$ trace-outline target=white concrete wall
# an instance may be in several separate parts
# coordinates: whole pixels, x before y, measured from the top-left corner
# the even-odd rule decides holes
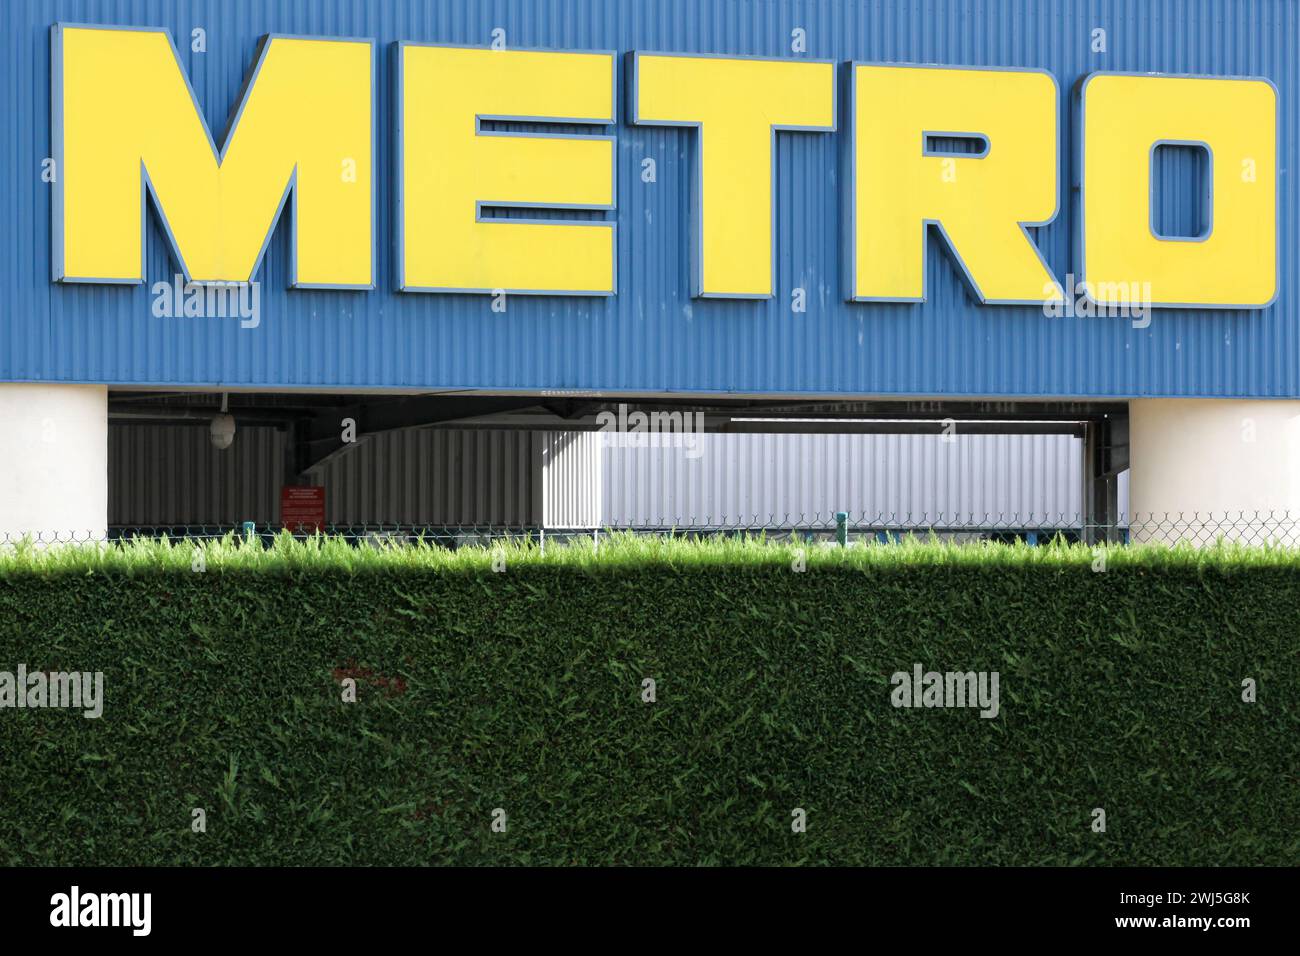
[[[1258,541],[1267,530],[1249,522],[1261,520],[1281,524],[1300,519],[1300,401],[1168,399],[1143,399],[1130,402],[1130,504],[1135,540],[1213,539],[1205,530],[1195,535],[1190,529],[1214,526],[1231,537]],[[1240,524],[1245,533],[1231,534],[1233,524]]]
[[[107,389],[102,386],[0,383],[0,542],[29,535],[41,541],[103,539],[107,530],[108,474],[107,451],[108,418]]]

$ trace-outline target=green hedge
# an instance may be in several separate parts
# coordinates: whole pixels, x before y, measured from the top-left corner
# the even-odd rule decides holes
[[[493,571],[493,552],[418,548],[384,552],[332,542],[208,546],[200,573],[189,545],[0,553],[0,669],[104,671],[103,718],[56,710],[0,709],[0,864],[1293,864],[1300,854],[1300,557],[1274,551],[1113,549],[1100,573],[1091,550],[1065,547],[898,545],[809,549],[802,574],[793,549],[751,542],[700,544],[616,539],[591,547],[502,550],[506,571]],[[894,709],[889,677],[918,663],[929,669],[1000,672],[1001,713],[991,720],[965,709]],[[343,703],[340,680],[358,680],[359,701]],[[807,810],[807,832],[791,832],[794,807]],[[1258,701],[1242,702],[1245,677],[1258,681]],[[206,833],[191,832],[194,807],[206,810]],[[644,677],[657,681],[657,702],[642,702]],[[1095,807],[1107,810],[1106,833],[1091,830]],[[506,810],[506,833],[491,831],[493,809]]]

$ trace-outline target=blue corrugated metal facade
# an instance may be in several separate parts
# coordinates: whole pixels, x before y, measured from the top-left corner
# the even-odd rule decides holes
[[[278,388],[729,393],[762,395],[1112,397],[1159,396],[1300,397],[1300,195],[1294,181],[1300,96],[1300,4],[1285,0],[760,0],[362,0],[19,0],[4,6],[0,195],[6,229],[0,239],[0,381],[48,380],[126,384]],[[1061,98],[1060,214],[1052,224],[1030,231],[1058,280],[1071,271],[1073,223],[1068,157],[1075,147],[1071,93],[1082,76],[1100,70],[1267,77],[1279,90],[1279,289],[1275,304],[1262,310],[1157,310],[1146,329],[1119,318],[1047,318],[1038,307],[980,305],[970,296],[952,259],[933,237],[928,252],[929,302],[920,304],[846,303],[842,293],[843,131],[831,134],[783,133],[776,138],[776,297],[766,301],[693,300],[689,272],[692,130],[628,125],[627,78],[620,68],[617,137],[618,290],[613,297],[512,296],[505,314],[493,313],[488,296],[395,292],[393,148],[395,41],[487,45],[499,27],[512,47],[790,56],[791,30],[806,30],[808,58],[1042,68],[1056,76]],[[198,26],[207,33],[207,53],[193,53],[181,42],[181,59],[211,128],[220,130],[266,32],[377,39],[378,287],[372,292],[288,290],[288,223],[279,223],[262,267],[262,322],[257,330],[219,319],[154,318],[148,285],[176,271],[151,215],[144,286],[58,285],[51,282],[51,187],[41,179],[41,160],[51,154],[50,29],[58,21],[164,27],[183,40]],[[1171,156],[1161,164],[1155,214],[1172,230],[1194,225],[1198,210],[1177,208],[1178,197],[1192,195],[1197,160]],[[793,287],[808,289],[807,312],[791,313]],[[657,160],[657,182],[640,181],[645,156]],[[1106,29],[1106,53],[1091,52],[1095,28]]]

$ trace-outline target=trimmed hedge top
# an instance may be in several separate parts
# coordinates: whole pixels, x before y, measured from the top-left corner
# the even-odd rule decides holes
[[[1005,568],[1016,567],[1113,569],[1128,568],[1200,568],[1227,571],[1269,567],[1300,570],[1300,549],[1246,545],[1223,541],[1209,546],[1146,544],[1092,546],[1052,541],[1042,545],[985,541],[955,543],[909,535],[895,541],[851,540],[847,548],[830,543],[775,542],[756,535],[673,536],[607,532],[595,539],[583,536],[541,546],[536,539],[513,537],[488,546],[474,545],[450,549],[433,543],[352,542],[340,536],[295,537],[285,531],[264,544],[261,539],[229,535],[219,539],[138,539],[101,544],[74,544],[42,547],[27,542],[0,549],[0,575],[103,572],[135,574],[156,571],[192,571],[200,560],[205,571],[364,571],[368,570],[491,571],[495,565],[568,568],[596,571],[654,567],[691,568],[789,567],[798,559],[808,567],[855,567],[884,570],[923,567]]]

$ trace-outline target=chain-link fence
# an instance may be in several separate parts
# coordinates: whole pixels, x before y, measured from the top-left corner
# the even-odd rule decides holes
[[[893,513],[855,514],[844,512],[750,516],[742,518],[681,517],[631,526],[549,528],[483,524],[450,525],[368,524],[286,528],[249,522],[233,525],[168,524],[113,527],[105,531],[63,530],[0,533],[0,544],[16,545],[24,541],[37,546],[141,539],[206,540],[233,537],[270,543],[283,533],[302,538],[317,534],[331,535],[356,545],[424,544],[448,548],[483,546],[502,540],[531,540],[542,545],[584,539],[599,542],[601,536],[616,533],[694,538],[751,537],[775,542],[834,543],[849,545],[895,542],[911,537],[952,542],[1002,541],[1041,545],[1056,541],[1091,544],[1181,543],[1205,546],[1221,541],[1267,547],[1300,547],[1300,513],[1270,512],[1163,513],[1129,516],[1121,523],[1097,523],[1078,516],[1014,515],[961,515]]]

